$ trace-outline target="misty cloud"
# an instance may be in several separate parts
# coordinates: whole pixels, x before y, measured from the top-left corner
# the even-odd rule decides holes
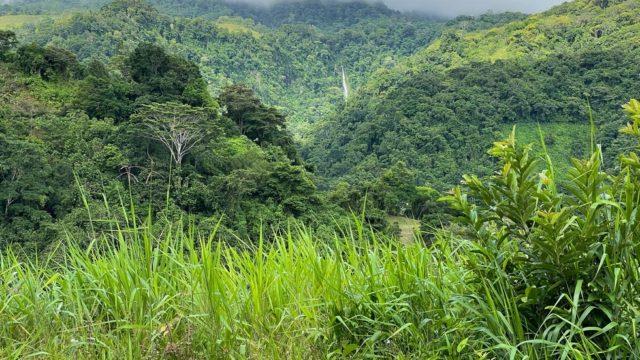
[[[496,12],[511,11],[519,11],[527,13],[539,12],[547,9],[553,6],[565,2],[562,0],[383,0],[389,7],[400,10],[415,10],[449,16],[464,15],[476,15],[490,11]]]
[[[417,11],[446,16],[469,15],[476,15],[488,12],[518,11],[528,13],[543,11],[553,6],[564,2],[564,0],[377,0],[377,3],[381,1],[391,8],[404,11]],[[262,5],[269,5],[279,1],[290,1],[288,0],[232,0],[230,1],[247,2]]]

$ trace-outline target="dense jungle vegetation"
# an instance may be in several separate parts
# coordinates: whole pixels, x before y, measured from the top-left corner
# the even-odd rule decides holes
[[[343,102],[342,75],[343,69],[350,87],[358,87],[368,73],[381,66],[392,66],[401,58],[430,43],[439,33],[442,22],[407,16],[391,10],[361,3],[340,3],[332,5],[312,1],[301,9],[294,3],[274,8],[271,19],[278,19],[277,23],[268,21],[251,13],[249,8],[238,5],[239,9],[225,11],[221,18],[216,7],[201,9],[212,2],[119,0],[114,2],[100,1],[95,4],[105,4],[89,12],[70,9],[63,14],[35,24],[29,24],[17,32],[22,42],[59,47],[73,51],[80,60],[97,59],[116,67],[118,60],[136,47],[140,41],[152,42],[170,48],[173,52],[194,62],[200,67],[212,93],[216,94],[227,85],[241,83],[253,88],[263,100],[282,109],[290,118],[291,126],[300,138],[309,136],[311,124],[331,113],[334,105]],[[187,16],[193,12],[203,16],[195,18],[169,15],[176,12],[167,9],[181,9]],[[283,16],[283,12],[290,12],[293,16]],[[68,7],[74,4],[63,1]],[[325,26],[315,26],[319,21]]]
[[[394,11],[383,5],[356,1],[293,1],[263,7],[236,2],[189,0],[17,0],[0,4],[0,358],[91,359],[397,358],[402,359],[640,359],[640,101],[640,43],[640,0],[574,0],[535,15],[508,13],[446,19]]]
[[[547,12],[486,30],[466,33],[455,29],[446,31],[438,40],[394,68],[378,70],[367,84],[317,131],[314,141],[304,148],[304,154],[319,170],[320,174],[330,178],[345,178],[350,182],[369,177],[401,161],[417,172],[418,181],[442,190],[448,189],[470,170],[481,175],[488,175],[493,167],[492,161],[484,150],[497,138],[509,132],[516,124],[526,138],[536,138],[538,124],[543,130],[549,151],[567,164],[570,157],[586,155],[589,119],[592,115],[598,127],[598,142],[602,144],[607,164],[629,146],[616,130],[626,122],[618,105],[640,95],[640,25],[638,21],[639,1],[610,1],[607,6],[600,6],[590,1],[574,1],[555,8]]]
[[[112,73],[97,60],[81,65],[71,52],[58,48],[24,44],[8,56],[12,61],[3,66],[2,145],[2,199],[4,215],[2,237],[4,243],[30,243],[34,246],[46,246],[52,237],[61,235],[58,224],[66,230],[83,225],[89,219],[108,214],[108,204],[102,200],[131,202],[143,211],[167,212],[166,216],[173,217],[179,213],[197,215],[205,221],[213,218],[212,228],[222,216],[225,223],[243,237],[258,235],[256,228],[286,221],[287,215],[304,216],[323,205],[315,194],[315,186],[296,150],[282,114],[275,108],[264,105],[250,89],[239,85],[227,87],[217,98],[211,97],[196,65],[179,57],[167,54],[163,48],[143,42],[125,58],[119,73]]]
[[[376,66],[392,66],[395,58],[412,52],[429,43],[443,26],[462,31],[484,28],[523,17],[517,14],[487,15],[476,18],[461,18],[447,23],[409,16],[381,7],[356,3],[326,4],[322,3],[282,4],[269,10],[280,23],[255,23],[260,19],[219,17],[213,9],[206,13],[213,19],[180,17],[164,14],[150,4],[139,0],[116,0],[92,11],[79,13],[73,2],[62,2],[58,8],[48,10],[54,3],[41,4],[40,13],[46,10],[58,15],[34,23],[29,22],[6,34],[8,46],[4,52],[3,93],[5,98],[3,124],[6,141],[22,141],[12,148],[22,148],[24,141],[37,144],[26,156],[38,157],[45,164],[31,163],[16,155],[7,167],[8,179],[5,210],[4,243],[21,243],[42,249],[69,227],[86,229],[86,212],[77,192],[77,184],[88,190],[91,205],[103,208],[103,192],[110,202],[129,192],[133,202],[153,206],[153,210],[195,215],[197,223],[225,215],[223,225],[242,237],[254,236],[262,226],[279,228],[293,217],[315,226],[332,226],[349,211],[363,209],[365,194],[340,185],[335,192],[315,195],[315,188],[326,181],[313,175],[314,164],[304,164],[296,149],[306,138],[321,115],[331,113],[337,104],[344,102],[339,69],[349,74],[346,86],[353,88]],[[414,170],[397,164],[368,184],[367,221],[377,229],[399,231],[385,214],[408,215],[419,220],[425,217],[427,225],[439,223],[445,207],[434,202],[439,195],[429,187],[416,183]],[[165,157],[166,149],[131,129],[147,104],[177,102],[194,107],[204,107],[211,122],[203,131],[208,144],[199,142],[185,158],[189,165],[178,168]],[[24,2],[5,9],[6,14],[36,13],[37,2]],[[58,144],[50,138],[67,120],[84,127],[104,124],[100,129],[63,127]],[[288,187],[286,176],[296,177],[294,189],[261,190],[264,186]],[[280,148],[281,155],[270,150],[252,157],[252,149]],[[69,146],[69,136],[77,137],[73,144],[98,142],[91,147]],[[309,23],[318,18],[333,18],[321,27]],[[40,174],[30,179],[32,172],[23,168],[36,165]],[[238,5],[236,11],[263,11]],[[258,125],[240,124],[248,116]],[[175,188],[167,189],[168,179],[176,179]],[[40,180],[45,177],[52,183],[44,185]],[[44,128],[34,137],[34,128]],[[271,162],[283,164],[271,169]],[[187,3],[198,8],[200,3]]]

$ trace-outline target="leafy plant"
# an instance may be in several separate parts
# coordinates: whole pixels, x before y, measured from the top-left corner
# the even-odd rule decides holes
[[[481,280],[487,296],[476,299],[486,311],[491,310],[493,320],[483,321],[491,332],[501,336],[511,351],[532,355],[541,348],[564,357],[575,357],[574,351],[618,357],[625,353],[633,353],[637,347],[637,334],[619,336],[618,327],[636,326],[638,320],[636,312],[640,298],[630,294],[638,292],[638,269],[637,264],[640,185],[635,152],[621,158],[621,171],[617,174],[608,174],[602,170],[602,154],[598,147],[587,160],[574,160],[566,180],[557,185],[551,162],[539,175],[533,172],[536,160],[530,157],[530,146],[517,146],[513,132],[508,140],[496,143],[489,153],[499,159],[502,169],[485,182],[474,176],[465,176],[466,193],[458,187],[444,199],[464,214],[463,220],[472,228],[477,254],[469,260]],[[621,131],[640,139],[635,129],[638,125],[638,102],[633,100],[624,107],[632,121]],[[507,321],[514,329],[507,334],[500,333],[500,321]],[[531,334],[542,334],[538,341],[528,340]]]

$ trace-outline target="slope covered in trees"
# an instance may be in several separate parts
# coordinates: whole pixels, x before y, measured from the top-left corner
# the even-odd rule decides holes
[[[212,98],[197,66],[184,58],[168,53],[157,45],[142,43],[125,56],[117,69],[110,69],[97,60],[82,65],[71,52],[51,46],[19,45],[10,32],[0,33],[0,96],[3,100],[0,109],[0,246],[19,245],[24,249],[45,248],[66,233],[92,233],[105,230],[114,225],[90,222],[112,214],[113,208],[134,206],[144,215],[145,210],[158,214],[157,219],[171,221],[181,217],[212,229],[220,220],[222,228],[232,230],[234,235],[224,231],[220,234],[231,238],[256,236],[261,229],[278,229],[294,218],[303,220],[309,225],[333,224],[329,214],[334,214],[316,192],[314,182],[301,161],[285,123],[285,118],[277,109],[264,105],[252,90],[239,86],[225,88],[218,98]],[[125,223],[133,219],[119,219]]]
[[[492,161],[484,149],[516,125],[527,139],[539,137],[533,131],[540,125],[549,151],[561,159],[585,153],[588,140],[589,103],[598,129],[598,142],[602,143],[607,161],[627,146],[616,134],[624,118],[618,104],[640,94],[640,45],[640,3],[636,0],[600,2],[580,0],[561,5],[547,12],[485,30],[467,33],[452,27],[425,49],[393,68],[379,70],[359,92],[328,121],[323,123],[313,142],[306,147],[304,154],[327,178],[343,178],[356,183],[400,162],[417,171],[417,182],[445,190],[458,181],[463,173],[488,174]]]
[[[102,192],[110,202],[128,191],[138,205],[145,204],[156,210],[166,207],[171,216],[190,213],[200,222],[224,216],[223,225],[242,237],[253,235],[260,224],[280,228],[290,217],[303,219],[309,224],[334,226],[335,221],[328,219],[338,211],[367,207],[367,221],[378,230],[387,228],[386,213],[423,217],[439,210],[434,189],[415,187],[415,173],[401,164],[383,173],[368,189],[369,202],[363,201],[366,193],[339,186],[325,199],[318,194],[289,130],[294,125],[309,124],[344,100],[336,67],[344,68],[353,87],[379,64],[393,65],[402,54],[409,54],[431,41],[443,25],[437,22],[411,18],[377,5],[341,3],[335,9],[320,1],[280,5],[260,11],[246,6],[235,6],[269,27],[241,18],[195,19],[165,15],[148,3],[140,0],[119,0],[107,3],[95,11],[66,14],[20,29],[17,34],[2,32],[3,96],[12,99],[4,108],[3,140],[7,142],[4,155],[9,159],[3,173],[4,203],[3,242],[43,246],[61,234],[63,226],[87,231],[84,207],[91,206],[96,217],[109,209],[98,201]],[[483,16],[476,20],[462,17],[446,26],[464,31],[518,18],[516,13],[503,16]],[[13,11],[35,11],[39,2],[34,1],[15,7]],[[315,15],[325,14],[318,26],[311,25],[310,8]],[[180,2],[152,2],[164,9],[174,7]],[[79,187],[86,189],[86,205],[77,191]],[[286,120],[286,110],[295,114],[293,122]],[[278,109],[262,103],[286,105]],[[74,8],[74,2],[57,2]],[[194,8],[204,4],[188,2]]]
[[[281,107],[291,120],[291,128],[298,134],[308,134],[308,125],[329,114],[336,105],[343,101],[342,72],[344,68],[350,87],[357,88],[371,71],[381,66],[391,67],[402,57],[411,54],[430,43],[438,34],[443,22],[406,16],[382,6],[359,3],[326,4],[322,2],[310,2],[283,4],[268,9],[234,5],[238,9],[221,12],[203,7],[210,2],[170,1],[116,0],[88,12],[75,13],[70,10],[60,18],[29,26],[18,32],[19,38],[26,43],[34,41],[40,45],[51,45],[71,50],[83,61],[92,58],[117,62],[119,57],[133,49],[139,40],[158,43],[195,62],[200,67],[212,93],[217,93],[225,86],[235,83],[242,83],[252,88],[267,103]],[[169,15],[178,13],[187,17]]]

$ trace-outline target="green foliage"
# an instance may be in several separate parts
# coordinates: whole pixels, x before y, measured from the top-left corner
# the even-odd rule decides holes
[[[3,5],[0,4],[0,30],[9,30],[14,31],[22,28],[26,26],[40,22],[51,17],[48,16],[40,15],[18,14],[5,14],[6,12],[2,10]]]
[[[45,353],[56,358],[182,357],[197,358],[343,358],[443,358],[616,359],[637,358],[639,346],[640,277],[638,255],[640,212],[640,162],[635,151],[621,159],[619,173],[604,173],[598,148],[585,160],[574,160],[567,180],[556,182],[550,162],[546,170],[537,175],[530,146],[518,146],[513,133],[506,141],[496,142],[490,152],[499,162],[498,171],[485,181],[471,175],[446,198],[463,214],[458,233],[442,230],[428,247],[420,243],[403,244],[370,231],[357,218],[330,242],[322,241],[299,227],[274,237],[274,242],[231,246],[217,240],[217,225],[210,232],[179,222],[153,223],[151,214],[141,218],[126,204],[99,220],[112,228],[98,233],[87,249],[72,241],[38,262],[22,261],[11,251],[0,256],[0,309],[0,356],[18,359]],[[640,152],[640,103],[633,101],[625,106],[631,121],[623,132],[630,135]],[[257,146],[241,137],[230,148],[247,158],[245,144]]]
[[[615,156],[629,145],[616,132],[625,120],[617,105],[640,94],[638,56],[637,1],[631,0],[613,4],[604,10],[581,1],[570,3],[541,14],[486,30],[469,33],[454,28],[447,30],[440,39],[392,69],[381,69],[341,108],[316,130],[313,140],[304,144],[302,155],[318,169],[318,174],[331,180],[373,176],[401,161],[417,171],[417,181],[443,191],[454,185],[463,174],[471,170],[481,176],[489,175],[494,161],[482,151],[514,124],[533,129],[539,124],[550,129],[562,126],[579,128],[588,124],[590,103],[607,167],[615,165]],[[586,148],[585,137],[555,134],[554,160],[562,160],[570,147],[569,155],[582,155],[578,152]],[[594,33],[594,29],[607,29],[599,38]]]
[[[144,106],[131,117],[131,121],[137,125],[138,136],[146,137],[161,144],[170,154],[171,159],[177,167],[181,166],[183,160],[198,144],[206,139],[210,141],[215,135],[215,128],[213,124],[213,117],[207,109],[197,108],[174,102],[154,103]]]
[[[207,1],[158,0],[147,3],[140,1],[121,1],[94,11],[78,13],[51,21],[46,21],[18,32],[21,39],[73,50],[82,61],[93,58],[112,59],[114,67],[141,42],[156,43],[196,63],[202,70],[203,77],[213,94],[217,95],[230,84],[244,84],[253,89],[265,103],[282,107],[290,120],[290,129],[299,136],[307,136],[312,130],[312,124],[330,113],[336,104],[343,102],[340,70],[343,66],[354,89],[364,82],[369,73],[380,66],[393,66],[401,56],[409,55],[432,41],[437,35],[441,26],[441,22],[409,17],[376,5],[362,3],[329,5],[318,2],[299,4],[278,5],[278,13],[267,17],[278,23],[277,27],[269,28],[261,23],[265,18],[231,20],[234,26],[229,28],[229,18],[217,19],[220,15],[241,15],[240,4],[236,13],[228,5]],[[286,15],[300,13],[305,7],[315,16],[320,14],[310,9],[322,8],[328,27],[313,27],[311,17],[302,18]],[[247,10],[246,17],[270,10]],[[192,15],[199,18],[172,17],[165,14]],[[225,6],[228,10],[218,12],[219,5]],[[239,23],[245,31],[235,31]],[[159,11],[147,5],[155,5]]]
[[[359,1],[351,1],[345,2],[335,1],[303,0],[301,1],[276,3],[271,6],[264,8],[241,3],[230,4],[236,14],[246,18],[251,18],[258,22],[271,27],[277,27],[289,23],[302,23],[324,28],[345,28],[355,25],[364,19],[399,18],[403,16],[398,12],[390,9],[380,2],[371,4]]]
[[[599,148],[585,160],[574,159],[566,180],[556,183],[552,166],[539,174],[534,173],[536,159],[530,155],[530,148],[517,146],[513,133],[508,140],[495,143],[489,154],[498,158],[502,169],[485,182],[474,176],[465,176],[466,192],[456,187],[446,199],[464,215],[463,220],[468,223],[479,257],[469,260],[480,278],[486,293],[485,299],[478,298],[479,307],[492,307],[495,315],[482,320],[478,326],[496,335],[506,353],[536,358],[541,352],[549,355],[599,353],[604,357],[628,357],[637,352],[637,335],[629,332],[638,322],[636,311],[639,301],[637,296],[638,272],[637,264],[640,187],[638,168],[635,153],[622,159],[619,174],[608,174],[602,170],[602,155]],[[639,109],[635,100],[625,106],[633,122],[623,132],[633,135],[638,149],[640,134],[628,130],[638,123]],[[497,316],[503,316],[508,312],[515,316],[508,319],[512,331],[504,332]],[[494,297],[501,297],[501,303],[491,303]],[[541,334],[540,338],[532,339],[530,334]]]
[[[452,29],[462,30],[469,32],[493,28],[517,21],[521,21],[528,16],[522,13],[506,12],[504,13],[486,13],[476,17],[464,15],[457,17],[447,23],[447,26]]]
[[[73,106],[86,112],[90,117],[101,118],[110,118],[120,122],[126,120],[133,112],[135,108],[134,104],[137,94],[130,82],[115,76],[107,74],[100,76],[94,76],[92,71],[79,85],[77,91],[80,96],[76,96],[74,100]]]
[[[194,106],[202,106],[211,105],[211,99],[197,65],[182,58],[170,55],[161,47],[147,43],[142,43],[126,59],[124,65],[130,77],[139,87],[139,91],[144,94],[138,101],[144,103],[151,99],[158,102],[163,102],[175,100]]]
[[[218,98],[219,102],[225,104],[225,115],[231,119],[236,125],[239,133],[247,137],[262,146],[274,145],[280,147],[292,161],[299,163],[301,162],[293,143],[291,135],[285,128],[285,122],[286,118],[275,108],[266,106],[257,98],[252,90],[243,86],[236,85],[225,88]]]
[[[83,79],[66,78],[46,68],[42,75],[24,76],[8,68],[1,68],[7,79],[1,94],[17,100],[1,108],[4,115],[1,122],[4,146],[2,175],[4,214],[0,227],[3,235],[0,246],[16,245],[44,249],[54,246],[68,231],[83,239],[103,227],[101,223],[87,227],[93,217],[109,215],[109,207],[125,197],[139,209],[153,210],[159,217],[176,218],[190,214],[198,224],[210,224],[213,218],[223,218],[221,235],[231,241],[256,235],[262,225],[277,230],[296,218],[311,226],[332,226],[334,209],[330,209],[316,192],[314,183],[296,152],[283,115],[273,108],[265,106],[250,90],[240,91],[239,96],[221,96],[222,109],[232,109],[228,118],[206,90],[198,69],[193,63],[168,54],[162,48],[148,44],[142,44],[122,61],[121,71],[115,71],[94,60],[77,72]],[[19,49],[15,64],[20,66],[31,52]],[[237,124],[238,116],[246,117],[247,128],[241,130]],[[48,49],[33,46],[19,48],[43,52]],[[245,94],[252,107],[242,109]],[[260,137],[256,143],[246,135]]]
[[[398,246],[370,234],[358,223],[345,230],[362,236],[346,237],[333,245],[327,245],[306,232],[293,230],[270,245],[261,242],[247,248],[227,246],[214,240],[215,234],[196,233],[194,228],[184,232],[182,224],[166,224],[156,231],[150,222],[142,220],[137,226],[114,232],[119,239],[107,237],[96,240],[87,251],[71,244],[42,262],[51,265],[40,267],[34,263],[21,263],[12,254],[0,255],[0,276],[5,286],[0,291],[0,302],[4,310],[0,315],[0,355],[4,357],[23,357],[43,351],[53,357],[110,358],[125,356],[136,358],[163,357],[225,358],[233,357],[305,358],[385,356],[448,356],[455,353],[461,339],[456,332],[441,337],[438,332],[463,322],[454,319],[465,311],[458,306],[442,306],[460,290],[469,288],[466,268],[456,268],[457,256],[445,247],[442,252],[418,246]],[[443,275],[436,260],[442,260],[451,272]],[[55,269],[56,260],[69,264]],[[92,323],[90,332],[80,324]],[[25,336],[22,329],[32,330]]]
[[[640,102],[626,104],[627,125],[616,102],[637,92],[637,1],[577,1],[529,18],[511,15],[454,20],[439,40],[399,65],[396,58],[428,43],[443,25],[406,18],[377,5],[341,4],[333,8],[318,2],[279,5],[263,15],[270,27],[242,19],[215,21],[167,17],[140,0],[122,0],[93,11],[30,27],[33,44],[21,47],[0,65],[0,302],[0,357],[107,358],[438,358],[619,359],[640,357],[638,243],[640,216]],[[325,176],[340,179],[325,198],[296,150],[282,110],[264,103],[287,104],[310,122],[342,103],[337,70],[344,67],[357,91],[303,150]],[[377,231],[400,233],[416,225],[419,218],[427,241],[404,244]],[[589,148],[577,133],[590,114],[591,104],[601,135],[592,134]],[[244,8],[196,1],[184,14],[200,9],[233,13]],[[469,171],[476,172],[444,198],[453,210],[436,201],[439,192]],[[515,123],[522,130],[484,152],[485,146]],[[304,9],[315,9],[324,26],[310,27]],[[163,9],[184,5],[183,0],[157,0]],[[518,138],[540,142],[541,150],[516,144]],[[554,164],[553,157],[579,156],[569,164]],[[365,88],[360,87],[368,71],[381,67]],[[361,215],[345,224],[345,209]],[[68,8],[72,2],[53,2],[50,8]],[[72,48],[83,63],[56,46]],[[211,99],[206,85],[220,95]]]
[[[169,54],[161,47],[146,43],[142,43],[124,59],[120,72],[127,76],[109,72],[105,65],[95,59],[86,66],[85,72],[87,76],[81,83],[78,89],[78,94],[73,104],[77,108],[82,110],[92,117],[111,118],[119,122],[125,121],[138,108],[147,104],[157,102],[179,102],[198,107],[217,107],[216,103],[210,96],[197,66],[193,63],[184,59]]]
[[[9,138],[2,134],[0,138],[0,157],[2,161],[0,165],[0,203],[2,214],[2,220],[0,230],[0,238],[6,243],[16,243],[29,245],[45,241],[52,234],[46,227],[52,218],[45,208],[53,195],[53,188],[50,180],[53,172],[52,166],[47,161],[43,146],[37,143]]]
[[[66,116],[49,114],[26,120],[14,114],[10,117],[3,118],[0,124],[2,128],[2,198],[4,215],[0,224],[2,234],[0,246],[17,245],[32,250],[43,250],[56,238],[62,236],[62,230],[56,227],[56,222],[83,205],[79,200],[75,176],[82,180],[91,179],[91,191],[106,192],[118,183],[111,176],[124,161],[122,153],[115,147],[108,144],[109,137],[113,135],[113,128],[109,123],[101,121],[91,121],[85,115],[72,113]]]
[[[41,47],[35,44],[21,46],[17,50],[15,60],[16,66],[28,75],[39,75],[42,79],[47,80],[55,78],[67,79],[78,74],[79,68],[79,64],[75,55],[71,52],[60,48],[48,46],[49,47]]]
[[[540,145],[544,142],[544,147],[540,146],[534,147],[531,157],[543,158],[547,155],[553,159],[555,168],[557,174],[565,174],[572,165],[571,158],[576,157],[578,158],[586,156],[589,152],[590,143],[589,128],[589,123],[573,123],[556,122],[552,123],[540,123],[536,124],[528,123],[516,124],[516,142],[524,144],[536,144]],[[513,125],[509,125],[505,124],[501,132],[501,137],[507,137],[513,129]],[[536,170],[541,170],[540,163]]]
[[[11,31],[5,30],[0,30],[0,60],[3,61],[7,59],[9,51],[13,50],[17,46],[18,42],[15,33]]]
[[[363,178],[351,177],[346,181],[341,181],[335,184],[328,193],[328,200],[332,203],[354,212],[362,212],[367,223],[378,231],[388,230],[387,215],[421,220],[421,230],[427,238],[448,223],[452,215],[450,209],[443,204],[438,202],[439,192],[431,187],[417,185],[416,172],[410,169],[403,162],[399,162],[386,170],[378,178]]]

